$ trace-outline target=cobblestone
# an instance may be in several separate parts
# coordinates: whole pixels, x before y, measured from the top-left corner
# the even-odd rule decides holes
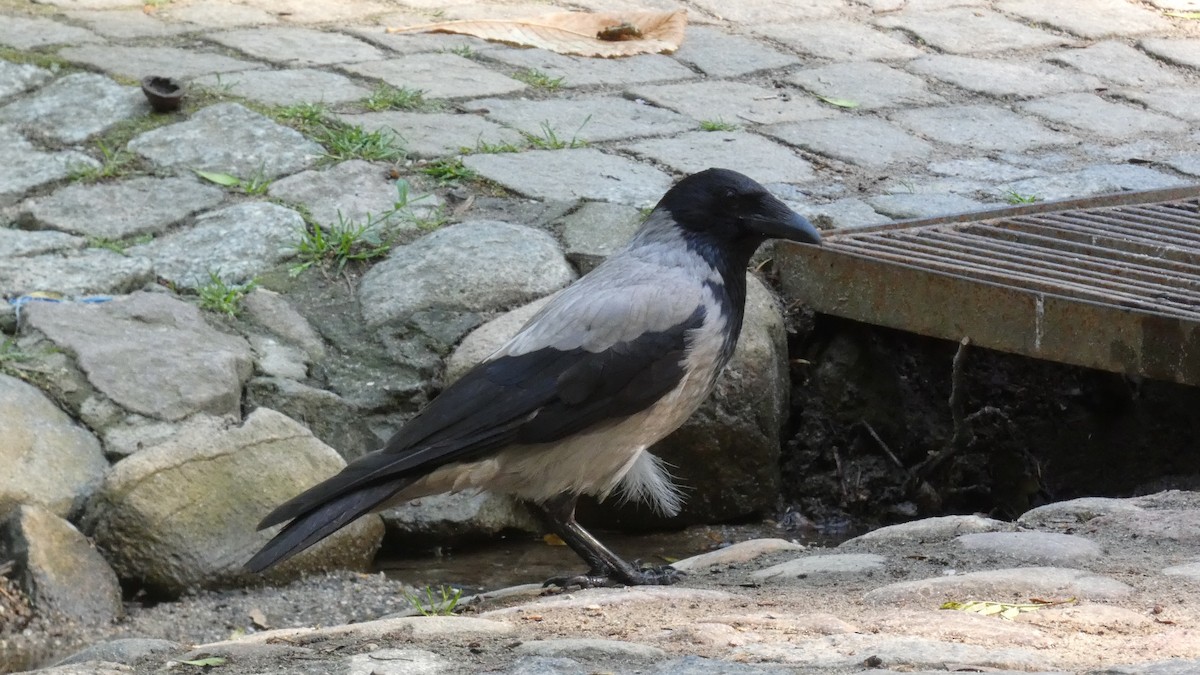
[[[712,28],[698,26],[690,29],[687,39],[673,57],[713,77],[734,77],[760,71],[782,68],[800,63],[798,58],[747,38],[722,32]]]
[[[360,100],[369,96],[372,91],[339,74],[305,68],[284,70],[252,70],[199,77],[195,80],[196,84],[221,92],[243,97],[269,106],[286,106],[303,103],[319,103],[330,105]]]
[[[1066,50],[1052,55],[1049,60],[1071,66],[1078,70],[1103,79],[1109,83],[1138,87],[1143,87],[1181,84],[1184,80],[1181,76],[1164,67],[1160,63],[1141,52],[1123,43],[1114,41],[1104,41],[1082,49]]]
[[[0,45],[25,50],[49,45],[62,44],[71,45],[75,44],[104,42],[102,38],[85,29],[67,25],[46,18],[29,18],[18,16],[6,16],[3,22],[0,22]]]
[[[763,182],[803,183],[815,179],[811,164],[783,146],[756,135],[739,131],[710,132],[694,131],[671,138],[651,139],[629,144],[621,147],[637,155],[647,157],[682,174],[688,174],[719,166],[756,176]]]
[[[260,64],[211,52],[173,47],[154,47],[111,45],[87,45],[62,49],[57,53],[69,61],[94,67],[110,74],[138,80],[148,75],[163,75],[186,80],[205,75],[245,70],[256,67]]]
[[[553,144],[552,135],[558,140],[569,145],[576,142],[598,142],[677,133],[697,128],[693,121],[676,113],[626,99],[613,97],[590,97],[569,100],[555,99],[535,101],[519,99],[487,99],[472,101],[464,105],[468,110],[481,112],[491,119]]]
[[[545,50],[495,48],[482,52],[486,58],[500,62],[522,71],[537,71],[555,79],[561,78],[559,86],[567,88],[592,86],[618,82],[632,84],[660,81],[675,81],[686,80],[696,77],[695,73],[671,58],[659,54],[642,55],[621,59],[594,59],[556,54]]]
[[[177,177],[169,178],[139,177],[119,182],[88,185],[79,183],[70,185],[45,197],[32,199],[22,204],[20,219],[24,225],[58,230],[90,237],[117,240],[138,235],[159,233],[194,213],[215,207],[224,199],[224,192],[216,186],[203,184],[194,178]],[[105,209],[96,210],[96,204],[105,204]]]
[[[403,58],[344,65],[343,70],[367,77],[381,80],[396,87],[420,90],[426,98],[461,98],[508,94],[526,89],[526,85],[455,54],[417,54]]]
[[[1042,48],[1074,44],[1072,40],[1030,27],[987,10],[963,8],[953,8],[936,12],[905,12],[881,18],[875,22],[881,26],[901,29],[913,34],[926,43],[942,51],[955,54],[966,54]]]
[[[1079,5],[1071,0],[1003,0],[996,5],[1002,11],[1019,16],[1033,23],[1051,26],[1083,38],[1098,39],[1113,37],[1131,36],[1168,29],[1170,24],[1158,14],[1121,0],[1091,0],[1086,11],[1082,11]]]
[[[964,89],[995,97],[1031,97],[1054,93],[1095,89],[1101,84],[1098,79],[1045,64],[1035,64],[951,55],[931,55],[914,60],[907,66],[913,71],[936,78]]]
[[[942,97],[930,91],[921,78],[881,63],[867,61],[834,64],[818,68],[798,71],[789,76],[789,81],[819,96],[854,102],[863,110],[942,103]]]
[[[300,27],[266,27],[254,29],[247,29],[209,34],[208,38],[220,44],[236,49],[253,57],[282,65],[299,66],[327,65],[376,60],[384,55],[376,48],[350,36]]]
[[[61,78],[29,97],[0,108],[0,124],[10,124],[22,128],[28,135],[68,143],[78,143],[102,132],[122,121],[150,113],[149,105],[138,89],[120,85],[105,76],[88,73],[75,73]]]
[[[911,58],[921,55],[920,50],[898,39],[860,23],[839,20],[805,22],[800,24],[773,23],[757,26],[757,31],[805,54],[839,61],[894,60]]]
[[[1156,39],[1144,39],[1139,42],[1139,47],[1157,57],[1168,62],[1200,71],[1200,42],[1193,39]]]
[[[670,177],[656,169],[590,148],[552,151],[533,151],[515,154],[473,155],[464,158],[464,164],[486,178],[494,181],[520,194],[539,199],[589,199],[641,206],[652,205],[671,183]]]
[[[0,100],[40,86],[52,79],[53,73],[46,69],[30,64],[18,64],[0,60]]]
[[[1175,119],[1156,113],[1117,103],[1113,103],[1089,93],[1061,95],[1020,104],[1022,109],[1046,119],[1068,125],[1111,139],[1122,139],[1167,133],[1182,133],[1188,129],[1187,125]]]
[[[857,165],[876,169],[899,162],[926,158],[934,151],[932,145],[881,120],[863,117],[844,117],[830,120],[821,120],[799,124],[776,125],[764,130],[768,134],[789,144]]]
[[[70,18],[85,24],[94,32],[109,38],[118,40],[165,37],[196,30],[197,26],[184,23],[167,23],[156,19],[140,9],[127,9],[123,10],[86,10],[69,12]]]
[[[358,125],[369,131],[384,130],[397,135],[402,141],[407,152],[418,157],[434,157],[457,154],[465,149],[475,149],[493,145],[522,145],[526,140],[521,133],[490,121],[479,115],[467,115],[447,113],[425,113],[389,111],[385,112],[340,115],[339,119],[349,124]]]
[[[1189,122],[1200,122],[1200,91],[1194,88],[1169,88],[1148,90],[1136,89],[1121,89],[1114,93],[1118,95],[1138,102],[1153,110],[1171,115]]]
[[[784,89],[771,89],[743,83],[714,80],[694,83],[635,87],[628,92],[634,96],[686,115],[697,121],[719,121],[731,124],[769,124],[830,118],[836,115],[834,111],[810,98]]]
[[[933,140],[985,150],[1021,150],[1035,147],[1068,143],[1074,140],[1070,135],[1050,130],[1034,121],[1003,108],[983,105],[963,105],[934,108],[925,108],[902,111],[892,115],[893,119],[913,131]]]

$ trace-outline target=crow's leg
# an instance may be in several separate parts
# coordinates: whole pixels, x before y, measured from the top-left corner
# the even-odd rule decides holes
[[[669,566],[643,568],[627,562],[614,553],[577,523],[575,519],[576,495],[565,493],[542,503],[531,503],[531,508],[551,532],[557,535],[590,566],[586,574],[550,578],[545,584],[564,588],[572,586],[586,587],[629,585],[668,585],[677,582],[683,574]]]

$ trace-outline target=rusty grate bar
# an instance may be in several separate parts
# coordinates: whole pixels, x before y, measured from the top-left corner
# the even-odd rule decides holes
[[[831,234],[822,248],[791,246],[781,247],[782,277],[786,292],[820,311],[950,339],[968,336],[983,346],[1074,364],[1200,385],[1200,191],[1199,187],[1117,195],[915,221]]]

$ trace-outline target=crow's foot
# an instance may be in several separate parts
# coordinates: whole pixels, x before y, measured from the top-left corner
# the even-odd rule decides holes
[[[544,587],[554,586],[565,590],[574,587],[582,589],[588,588],[651,585],[671,585],[680,580],[686,574],[668,565],[652,567],[642,567],[639,561],[635,561],[633,569],[627,570],[617,570],[606,572],[602,570],[592,570],[585,574],[555,576],[543,583]]]

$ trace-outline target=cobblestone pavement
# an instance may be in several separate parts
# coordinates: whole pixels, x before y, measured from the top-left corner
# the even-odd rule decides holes
[[[0,296],[48,290],[72,296],[128,293],[159,280],[180,291],[243,281],[295,263],[294,237],[306,224],[394,217],[413,234],[463,216],[498,195],[535,215],[575,213],[615,230],[607,239],[593,231],[558,231],[571,261],[584,268],[625,235],[630,219],[682,175],[716,165],[746,172],[824,227],[852,227],[1007,204],[1200,182],[1200,0],[644,0],[506,3],[426,0],[45,0],[0,2]],[[968,662],[969,667],[1048,671],[1061,662],[1004,649],[1061,647],[1069,638],[992,631],[994,624],[932,628],[915,641],[904,616],[858,635],[827,614],[822,625],[782,625],[766,611],[739,620],[707,619],[681,640],[714,657],[790,663],[806,672],[857,672],[883,653],[900,669]],[[611,60],[574,58],[453,35],[388,35],[383,28],[452,19],[533,17],[554,9],[678,9],[690,14],[685,43],[676,53]],[[574,643],[568,648],[546,642],[527,649],[511,673],[589,672],[590,661],[615,670],[670,673],[777,672],[776,668],[675,658],[643,644]],[[1093,673],[1196,673],[1197,641],[1189,626],[1194,606],[1160,621],[1139,604],[1125,615],[1069,623],[1090,636],[1121,633],[1126,645],[1154,632],[1160,642],[1123,661],[1145,664],[1174,656],[1190,659]],[[376,645],[337,667],[347,672],[438,672],[441,661]],[[812,656],[786,647],[736,650],[753,621],[783,636],[819,636],[838,657]],[[137,85],[148,74],[174,78],[188,89],[181,113],[153,114]],[[280,672],[323,672],[301,664],[310,657],[279,651]],[[694,607],[708,598],[702,590],[645,600],[660,610],[665,598]],[[603,593],[572,611],[602,618]],[[1195,565],[1193,556],[1174,550],[1156,565]],[[872,575],[879,561],[854,559],[851,572]],[[639,625],[630,635],[645,643],[664,642]],[[12,333],[14,309],[3,307],[0,328]],[[460,639],[448,628],[434,652]],[[485,647],[499,650],[510,638],[493,636]],[[1156,581],[1153,598],[1169,598],[1170,591]],[[1081,649],[1102,648],[1104,641],[1088,637]],[[577,637],[589,630],[575,626],[558,634]],[[869,641],[880,630],[897,644]],[[382,406],[365,396],[354,405]]]

